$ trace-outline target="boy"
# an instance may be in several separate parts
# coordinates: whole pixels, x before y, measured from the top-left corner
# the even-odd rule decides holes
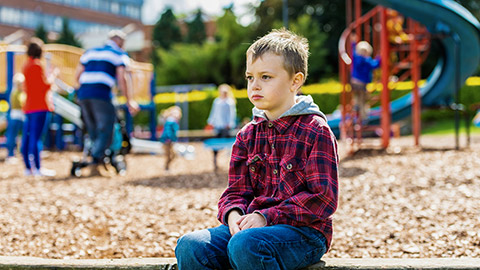
[[[336,140],[327,123],[324,115],[313,102],[310,96],[295,96],[307,77],[308,41],[286,30],[274,30],[251,45],[246,54],[247,58],[246,75],[249,100],[254,104],[254,119],[239,132],[232,150],[229,173],[229,185],[220,198],[218,218],[222,223],[219,227],[193,232],[180,238],[177,245],[176,254],[179,270],[192,269],[300,269],[319,261],[330,245],[332,234],[332,215],[336,209],[338,197],[338,161]]]
[[[359,115],[361,120],[366,120],[368,108],[367,103],[367,92],[366,85],[372,81],[372,74],[373,70],[379,67],[381,62],[379,57],[375,58],[376,59],[371,58],[373,50],[372,46],[366,41],[360,41],[357,45],[354,36],[352,45],[353,53],[353,63],[351,83],[352,89],[355,108]]]

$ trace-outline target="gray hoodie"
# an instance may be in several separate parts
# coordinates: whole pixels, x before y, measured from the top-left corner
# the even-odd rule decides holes
[[[318,106],[314,103],[313,98],[309,95],[305,96],[304,94],[300,96],[296,96],[296,103],[288,110],[282,114],[279,118],[290,116],[300,115],[315,114],[320,116],[327,121],[327,117],[320,110]],[[255,106],[252,110],[253,116],[263,118],[268,120],[268,119],[263,110],[257,109]]]

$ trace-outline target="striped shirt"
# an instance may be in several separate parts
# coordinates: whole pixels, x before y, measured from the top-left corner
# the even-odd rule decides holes
[[[337,208],[338,194],[338,160],[336,140],[325,119],[317,114],[298,115],[286,116],[273,121],[258,117],[244,127],[238,134],[232,150],[229,173],[229,184],[219,200],[219,208],[218,219],[227,226],[227,213],[235,208],[244,214],[257,212],[263,215],[267,222],[267,226],[279,224],[285,224],[297,227],[308,226],[318,230],[323,233],[327,240],[327,246],[331,244],[332,234],[332,215]]]
[[[113,41],[109,40],[104,47],[94,48],[86,51],[80,58],[80,63],[84,66],[84,70],[79,79],[81,85],[78,91],[78,99],[89,99],[91,98],[107,100],[109,101],[112,97],[111,89],[116,84],[116,69],[120,66],[128,66],[130,61],[126,52],[120,48]]]

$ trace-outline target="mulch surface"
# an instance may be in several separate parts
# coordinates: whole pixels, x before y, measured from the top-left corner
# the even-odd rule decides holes
[[[0,256],[31,256],[47,258],[120,258],[143,257],[173,257],[176,240],[184,233],[217,225],[217,200],[227,185],[228,151],[220,152],[218,158],[219,170],[215,173],[213,169],[213,154],[199,143],[191,143],[195,148],[195,159],[190,160],[180,157],[173,161],[170,171],[164,171],[164,156],[144,154],[131,154],[127,156],[128,170],[125,176],[111,175],[104,177],[70,177],[71,160],[81,155],[78,151],[47,152],[43,159],[43,167],[57,170],[57,176],[50,178],[23,177],[24,167],[20,161],[15,164],[0,163]],[[352,156],[346,156],[347,146],[340,142],[340,206],[335,214],[333,245],[326,257],[358,258],[365,257],[401,258],[432,257],[478,257],[480,253],[480,164],[480,137],[473,137],[469,148],[465,148],[463,139],[460,150],[454,150],[455,142],[453,136],[421,137],[422,148],[414,147],[412,137],[405,137],[392,140],[390,148],[384,151],[377,148],[362,149]],[[7,150],[1,150],[0,160],[4,159]]]

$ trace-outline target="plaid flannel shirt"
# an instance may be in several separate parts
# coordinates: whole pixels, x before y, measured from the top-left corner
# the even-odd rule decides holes
[[[238,133],[232,152],[229,173],[229,183],[218,203],[219,209],[218,220],[227,226],[227,213],[235,208],[245,214],[257,212],[266,217],[267,225],[284,224],[300,227],[305,226],[313,227],[323,233],[327,240],[327,247],[330,246],[333,230],[331,217],[337,208],[338,194],[338,165],[337,142],[325,119],[318,115],[308,114],[306,115],[286,116],[271,122],[258,116]]]

